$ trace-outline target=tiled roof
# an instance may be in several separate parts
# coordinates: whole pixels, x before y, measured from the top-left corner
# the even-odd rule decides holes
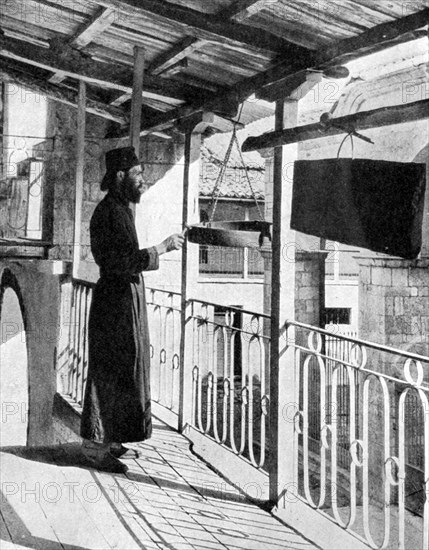
[[[245,168],[242,163],[236,145],[234,145],[223,180],[218,189],[220,198],[235,198],[252,199],[253,195],[246,174],[246,170],[249,177],[251,185],[258,200],[263,200],[265,195],[264,175],[265,171],[265,159],[257,152],[243,153]],[[231,137],[231,133],[218,133],[204,140],[202,148],[202,165],[200,183],[200,197],[211,197],[216,184],[217,178],[225,157]],[[272,118],[260,120],[252,124],[247,125],[245,129],[237,131],[237,135],[240,146],[249,135],[256,135],[272,128]]]
[[[223,198],[236,198],[251,199],[253,196],[246,174],[246,168],[241,168],[228,166],[225,172],[223,179],[218,188],[219,196]],[[204,148],[202,154],[202,165],[200,181],[200,196],[205,197],[211,197],[213,193],[221,167],[221,163],[213,158]],[[248,167],[247,170],[251,185],[257,198],[263,200],[264,198],[264,169],[259,167]]]

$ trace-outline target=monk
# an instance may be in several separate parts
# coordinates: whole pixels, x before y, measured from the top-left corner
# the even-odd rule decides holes
[[[84,439],[82,448],[86,457],[94,467],[123,474],[128,468],[116,458],[138,458],[138,451],[124,446],[124,442],[140,442],[151,437],[150,351],[143,271],[158,269],[159,256],[182,247],[185,234],[173,234],[158,245],[145,249],[139,249],[133,214],[129,206],[140,201],[144,183],[142,175],[143,169],[132,146],[109,151],[106,155],[106,173],[101,184],[101,189],[109,192],[96,207],[90,223],[91,252],[100,270],[100,277],[94,290],[89,319],[88,334],[89,365],[81,425],[81,435]]]

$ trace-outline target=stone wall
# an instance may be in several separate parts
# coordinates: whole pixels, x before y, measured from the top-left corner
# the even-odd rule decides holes
[[[413,262],[397,259],[390,259],[360,258],[360,285],[359,289],[360,309],[360,334],[362,338],[404,350],[429,356],[429,259],[418,260]]]
[[[295,278],[296,286],[295,317],[297,321],[314,326],[319,326],[324,308],[324,303],[325,259],[328,253],[320,252],[297,252],[295,260]]]
[[[77,110],[71,107],[55,102],[50,101],[48,107],[47,136],[55,136],[55,140],[50,140],[33,147],[36,154],[45,159],[44,206],[44,239],[51,240],[54,245],[49,254],[51,259],[71,260],[73,253],[76,149]],[[87,115],[84,174],[84,186],[81,241],[85,259],[89,243],[89,221],[94,208],[103,195],[99,189],[99,183],[104,171],[104,144],[103,139],[107,129],[108,122],[92,115]]]
[[[29,393],[28,428],[28,445],[44,445],[52,442],[52,412],[53,400],[56,389],[54,369],[57,351],[57,343],[62,329],[59,318],[60,306],[60,278],[63,273],[63,267],[62,263],[33,260],[22,260],[17,261],[2,259],[0,263],[0,279],[4,282],[14,280],[16,284],[15,290],[22,301],[22,313],[24,326],[8,327],[9,332],[16,329],[17,333],[22,333],[27,346],[28,362],[28,389]]]

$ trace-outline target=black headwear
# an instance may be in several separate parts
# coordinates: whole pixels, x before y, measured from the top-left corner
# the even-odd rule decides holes
[[[101,183],[100,187],[102,191],[108,190],[115,176],[118,171],[125,171],[130,169],[135,166],[140,164],[140,162],[136,155],[134,147],[125,147],[116,149],[107,152],[105,157],[106,163],[106,173]]]

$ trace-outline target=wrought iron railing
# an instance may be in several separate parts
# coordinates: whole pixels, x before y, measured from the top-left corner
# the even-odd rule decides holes
[[[151,388],[152,400],[177,414],[179,413],[180,356],[181,324],[181,295],[177,293],[149,288],[146,293],[151,346]]]
[[[268,389],[278,382],[270,379],[270,318],[258,313],[196,300],[188,300],[183,313],[180,294],[167,291],[147,289],[148,312],[151,331],[152,381],[153,401],[180,418],[177,424],[181,429],[188,425],[225,453],[225,464],[231,453],[273,480],[283,479],[284,485],[276,484],[274,492],[278,501],[289,498],[290,487],[295,487],[291,507],[300,501],[311,523],[311,514],[320,515],[373,548],[428,549],[429,540],[429,358],[344,336],[296,322],[286,322],[281,339],[279,376],[280,398],[276,404]],[[69,325],[58,363],[63,391],[78,404],[82,404],[87,370],[87,325],[93,285],[75,280],[62,315]],[[283,418],[275,434],[270,427],[274,413]],[[274,460],[279,447],[286,453],[281,460]]]
[[[264,315],[233,307],[225,307],[203,301],[191,300],[189,312],[191,324],[186,328],[192,332],[192,350],[190,355],[192,364],[192,409],[191,422],[193,426],[222,446],[245,458],[258,468],[264,468],[267,449],[269,366],[269,317]]]
[[[285,324],[285,349],[293,350],[293,363],[283,367],[294,369],[295,385],[300,389],[295,412],[291,420],[294,424],[294,456],[297,466],[296,473],[297,497],[319,513],[329,516],[341,527],[354,533],[373,548],[428,548],[429,510],[429,358],[350,338],[337,336],[338,343],[333,346],[331,332],[294,322]],[[332,353],[339,349],[348,349],[347,354]]]
[[[61,314],[62,318],[61,327],[60,349],[58,351],[57,365],[59,390],[79,406],[83,406],[84,393],[88,369],[88,328],[89,312],[94,284],[75,280],[70,284],[63,285]]]

